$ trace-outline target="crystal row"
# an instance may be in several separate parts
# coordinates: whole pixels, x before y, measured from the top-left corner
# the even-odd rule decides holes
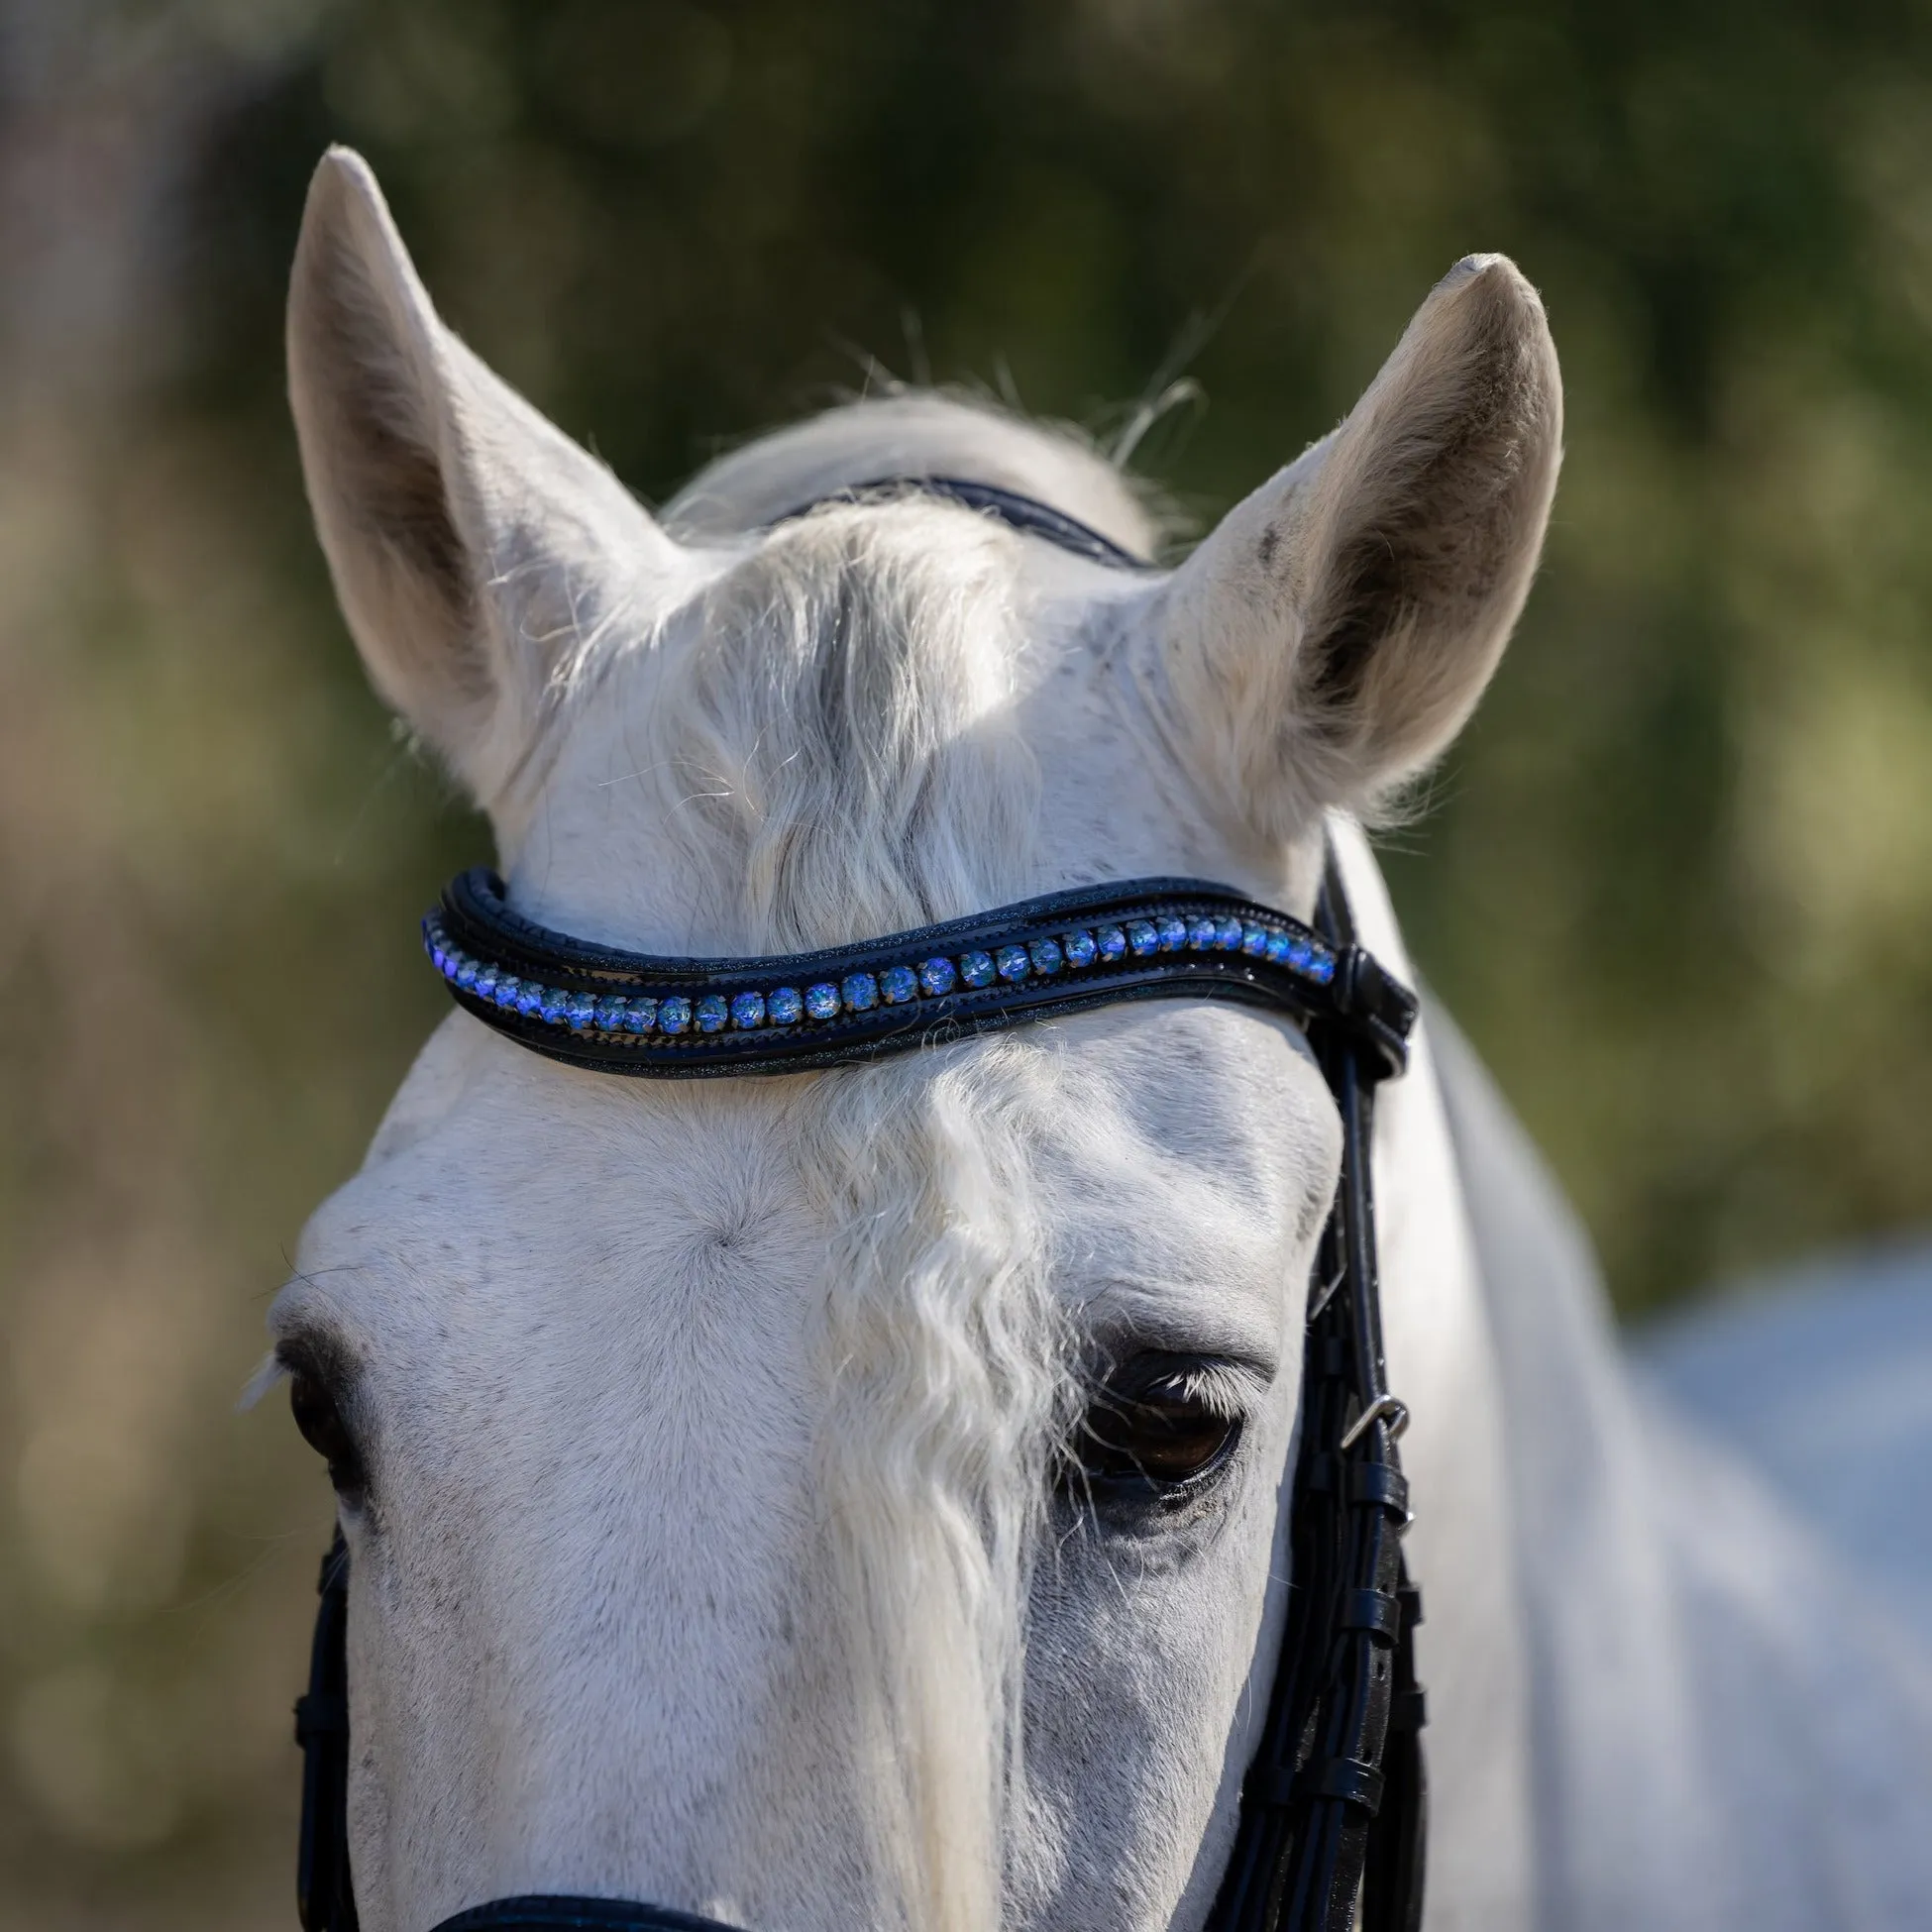
[[[1071,930],[1049,937],[933,957],[799,987],[788,985],[733,994],[594,995],[517,978],[461,950],[448,938],[440,914],[432,912],[422,923],[426,949],[438,971],[452,986],[507,1012],[579,1032],[621,1039],[784,1027],[942,998],[962,986],[970,990],[1058,976],[1128,958],[1179,952],[1235,952],[1288,969],[1319,986],[1334,979],[1334,952],[1307,934],[1229,915],[1186,918],[1171,914]]]

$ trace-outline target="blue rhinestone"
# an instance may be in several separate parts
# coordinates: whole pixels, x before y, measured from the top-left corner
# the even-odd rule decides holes
[[[1105,962],[1117,961],[1125,956],[1128,942],[1126,934],[1120,926],[1111,925],[1099,928],[1095,936],[1099,956]]]
[[[1040,974],[1049,976],[1059,972],[1065,964],[1065,957],[1059,943],[1050,937],[1030,943],[1028,950],[1033,968]]]
[[[992,984],[996,976],[996,969],[993,957],[982,951],[971,951],[959,958],[959,973],[969,987],[982,988]]]
[[[1263,957],[1267,950],[1269,938],[1267,931],[1257,924],[1249,922],[1242,926],[1240,948],[1243,953],[1252,957]]]
[[[805,997],[805,1008],[812,1019],[822,1020],[834,1018],[840,1010],[840,996],[838,987],[830,983],[820,983],[807,988]]]
[[[545,987],[542,991],[540,1011],[542,1019],[547,1022],[559,1023],[565,1020],[572,996],[558,989]]]
[[[996,965],[1000,977],[1011,982],[1018,982],[1024,979],[1030,971],[1030,963],[1026,949],[1016,943],[1000,947],[996,955]]]
[[[764,997],[755,991],[744,991],[734,996],[730,1003],[731,1021],[740,1030],[752,1030],[764,1024],[768,1008]]]
[[[1291,942],[1288,934],[1280,931],[1270,931],[1265,936],[1265,956],[1272,963],[1279,965],[1287,962],[1290,954]]]
[[[1096,941],[1092,934],[1083,930],[1065,934],[1063,941],[1063,955],[1067,964],[1075,968],[1085,968],[1093,963],[1097,955]]]
[[[604,996],[598,1000],[595,1012],[595,1021],[599,1030],[606,1032],[618,1030],[622,1027],[627,1004],[623,996]]]
[[[932,957],[921,964],[918,973],[920,986],[929,997],[940,997],[952,991],[957,981],[956,970],[951,960],[944,957]]]
[[[698,1030],[707,1034],[718,1032],[724,1028],[729,1018],[729,1006],[723,995],[711,994],[700,998],[696,1004],[695,1019]]]
[[[594,1024],[596,1012],[596,1000],[589,993],[574,993],[569,998],[565,1016],[573,1030],[586,1030]]]
[[[623,1022],[624,1029],[632,1033],[642,1034],[652,1031],[657,1020],[658,1002],[651,998],[634,998],[628,1001]]]
[[[1241,920],[1232,915],[1224,915],[1216,923],[1215,946],[1221,950],[1234,950],[1240,946],[1242,938]]]
[[[455,982],[460,988],[469,989],[474,987],[480,970],[479,962],[465,954],[459,957],[455,975]]]
[[[504,975],[497,980],[492,997],[498,1008],[507,1011],[517,1010],[523,984],[514,976]]]
[[[854,1013],[872,1010],[878,1003],[878,983],[871,974],[859,973],[847,977],[842,984],[841,992],[844,1005]]]
[[[1320,984],[1327,984],[1333,979],[1336,968],[1336,961],[1333,955],[1324,950],[1312,949],[1307,970],[1310,977]]]
[[[493,1002],[494,991],[500,976],[498,969],[494,965],[484,964],[477,975],[472,989],[480,999]]]
[[[768,998],[766,1005],[768,1021],[773,1024],[782,1025],[796,1024],[803,1017],[805,1010],[805,999],[799,989],[783,987],[775,990]]]
[[[658,1010],[658,1026],[664,1034],[679,1035],[687,1031],[692,1021],[692,1003],[681,995],[661,1000]]]
[[[447,975],[449,964],[449,956],[440,942],[431,947],[430,956],[437,973]]]
[[[516,1011],[524,1017],[542,1017],[549,996],[545,988],[534,982],[525,981],[518,988],[515,1001]]]
[[[1178,916],[1168,915],[1157,920],[1157,927],[1160,949],[1164,951],[1178,950],[1186,945],[1188,933],[1187,922]]]
[[[1191,949],[1200,950],[1211,948],[1215,942],[1216,922],[1210,917],[1202,917],[1190,921],[1188,928],[1188,942]]]
[[[1159,949],[1159,935],[1154,925],[1144,920],[1130,922],[1127,929],[1127,942],[1136,956],[1147,956]]]
[[[888,1004],[896,1005],[910,1002],[917,996],[918,980],[913,971],[906,966],[893,966],[879,975],[879,990]]]
[[[1287,943],[1286,956],[1287,962],[1296,972],[1308,973],[1314,954],[1310,943],[1300,936],[1291,935]]]

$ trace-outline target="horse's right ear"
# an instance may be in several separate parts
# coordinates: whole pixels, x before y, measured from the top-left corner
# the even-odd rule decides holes
[[[294,266],[286,323],[290,393],[310,502],[344,612],[376,689],[442,757],[484,808],[500,813],[553,696],[588,642],[675,567],[675,548],[611,474],[500,381],[440,321],[408,258],[370,167],[357,154],[332,149],[313,175]]]

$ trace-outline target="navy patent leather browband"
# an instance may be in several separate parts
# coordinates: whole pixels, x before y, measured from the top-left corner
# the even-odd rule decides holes
[[[800,955],[746,959],[698,959],[637,954],[558,934],[513,912],[495,875],[476,869],[457,876],[423,925],[425,948],[461,1006],[498,1030],[545,1056],[601,1071],[668,1078],[790,1072],[849,1063],[1129,1001],[1164,998],[1228,1000],[1351,1029],[1376,1048],[1390,1073],[1400,1069],[1414,999],[1357,946],[1335,946],[1297,918],[1202,881],[1153,879],[1077,889],[858,944]]]
[[[495,1030],[546,1057],[590,1070],[659,1079],[801,1072],[842,1066],[1136,1000],[1230,1000],[1303,1023],[1342,1119],[1342,1175],[1310,1290],[1290,1526],[1294,1585],[1269,1709],[1242,1788],[1235,1842],[1206,1932],[1419,1932],[1426,1803],[1412,1639],[1422,1611],[1401,1556],[1409,1496],[1394,1445],[1408,1418],[1388,1389],[1382,1345],[1369,1144],[1373,1086],[1403,1069],[1417,1002],[1358,944],[1332,853],[1313,926],[1213,883],[1159,878],[1082,888],[810,955],[702,960],[640,954],[554,932],[511,910],[502,881],[483,869],[460,874],[422,924],[426,950],[460,1006]],[[296,1737],[306,1755],[297,1898],[304,1932],[357,1932],[348,1841],[348,1552],[339,1529],[322,1570],[308,1694],[296,1704]],[[650,1903],[538,1894],[480,1903],[444,1921],[434,1932],[738,1932],[717,1921]],[[916,491],[956,503],[1110,568],[1146,568],[1140,559],[1057,510],[994,486],[945,478],[905,478],[838,491],[838,501]]]

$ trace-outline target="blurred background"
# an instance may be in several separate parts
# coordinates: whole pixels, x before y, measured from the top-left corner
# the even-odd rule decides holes
[[[1630,1317],[1825,1245],[1913,1231],[1932,1207],[1932,13],[1922,0],[1364,0],[1345,9],[1231,0],[1071,0],[1065,5],[647,0],[0,0],[0,1928],[289,1926],[297,1762],[287,1734],[330,1499],[280,1404],[235,1413],[302,1218],[350,1168],[444,998],[417,956],[413,923],[449,869],[486,856],[484,832],[397,738],[363,684],[309,533],[282,392],[279,305],[308,170],[331,139],[373,158],[443,313],[510,379],[655,500],[722,444],[894,377],[965,383],[1109,436],[1164,398],[1134,460],[1204,525],[1345,410],[1432,282],[1464,251],[1507,250],[1545,291],[1567,376],[1570,452],[1544,574],[1491,698],[1388,861],[1420,957],[1563,1175]]]

